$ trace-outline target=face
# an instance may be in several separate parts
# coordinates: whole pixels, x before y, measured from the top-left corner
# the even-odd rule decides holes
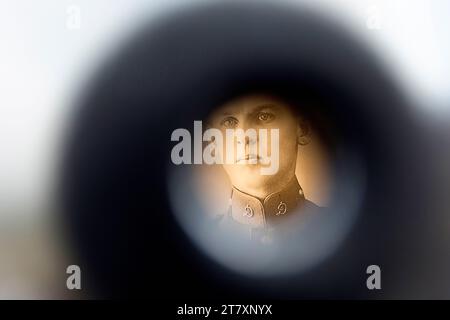
[[[298,137],[303,135],[299,121],[286,103],[272,96],[259,94],[254,94],[236,98],[217,109],[210,118],[209,122],[211,127],[219,129],[225,138],[227,129],[241,129],[245,131],[252,128],[256,131],[256,135],[252,137],[236,138],[233,142],[233,149],[232,161],[226,162],[223,166],[234,186],[243,191],[256,196],[263,196],[287,183],[294,177],[297,158],[298,142]],[[270,166],[264,159],[274,161],[273,157],[276,153],[278,147],[278,169],[272,174],[265,175],[261,174],[261,167]],[[271,129],[278,129],[279,136],[278,143],[274,143],[275,138],[271,133]],[[262,138],[260,132],[267,131],[267,139]],[[223,153],[224,158],[229,149],[224,148]],[[241,147],[244,152],[238,152]]]

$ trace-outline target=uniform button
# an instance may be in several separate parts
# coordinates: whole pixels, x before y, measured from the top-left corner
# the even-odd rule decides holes
[[[300,188],[298,192],[300,196],[303,196],[304,194],[303,190],[301,189]]]
[[[276,213],[277,217],[279,215],[283,215],[285,214],[287,210],[287,206],[285,202],[281,201],[280,202],[277,208],[279,210]]]
[[[247,204],[243,213],[243,216],[249,218],[253,217],[254,213],[254,211],[252,207],[251,208],[249,204]]]

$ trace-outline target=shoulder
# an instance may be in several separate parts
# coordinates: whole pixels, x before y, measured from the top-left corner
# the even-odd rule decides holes
[[[319,214],[324,212],[328,208],[321,206],[320,206],[313,202],[309,200],[305,199],[305,201],[304,205],[302,209],[303,210],[306,212],[314,214],[314,215],[319,213]]]
[[[319,206],[313,202],[309,200],[305,199],[305,207],[309,209],[315,209],[317,210],[322,209],[324,208]]]

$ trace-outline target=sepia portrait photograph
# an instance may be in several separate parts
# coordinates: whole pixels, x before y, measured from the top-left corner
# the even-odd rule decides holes
[[[263,245],[269,245],[274,241],[287,241],[290,232],[298,232],[298,225],[310,214],[319,213],[321,206],[326,206],[327,192],[330,188],[330,168],[327,162],[327,151],[305,116],[300,113],[301,108],[296,108],[277,96],[261,93],[248,93],[234,98],[215,109],[206,121],[208,129],[214,128],[220,132],[222,137],[226,137],[226,142],[217,143],[218,138],[206,143],[214,145],[212,152],[217,154],[222,163],[209,168],[202,164],[200,182],[205,202],[217,216],[221,228],[236,233],[237,237]],[[232,137],[226,133],[234,130]]]

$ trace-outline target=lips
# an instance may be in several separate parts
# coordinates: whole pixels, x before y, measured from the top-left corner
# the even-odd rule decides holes
[[[237,163],[242,162],[246,162],[251,160],[256,161],[260,160],[261,158],[260,156],[252,154],[248,154],[244,156],[245,157],[239,158],[237,159]]]

